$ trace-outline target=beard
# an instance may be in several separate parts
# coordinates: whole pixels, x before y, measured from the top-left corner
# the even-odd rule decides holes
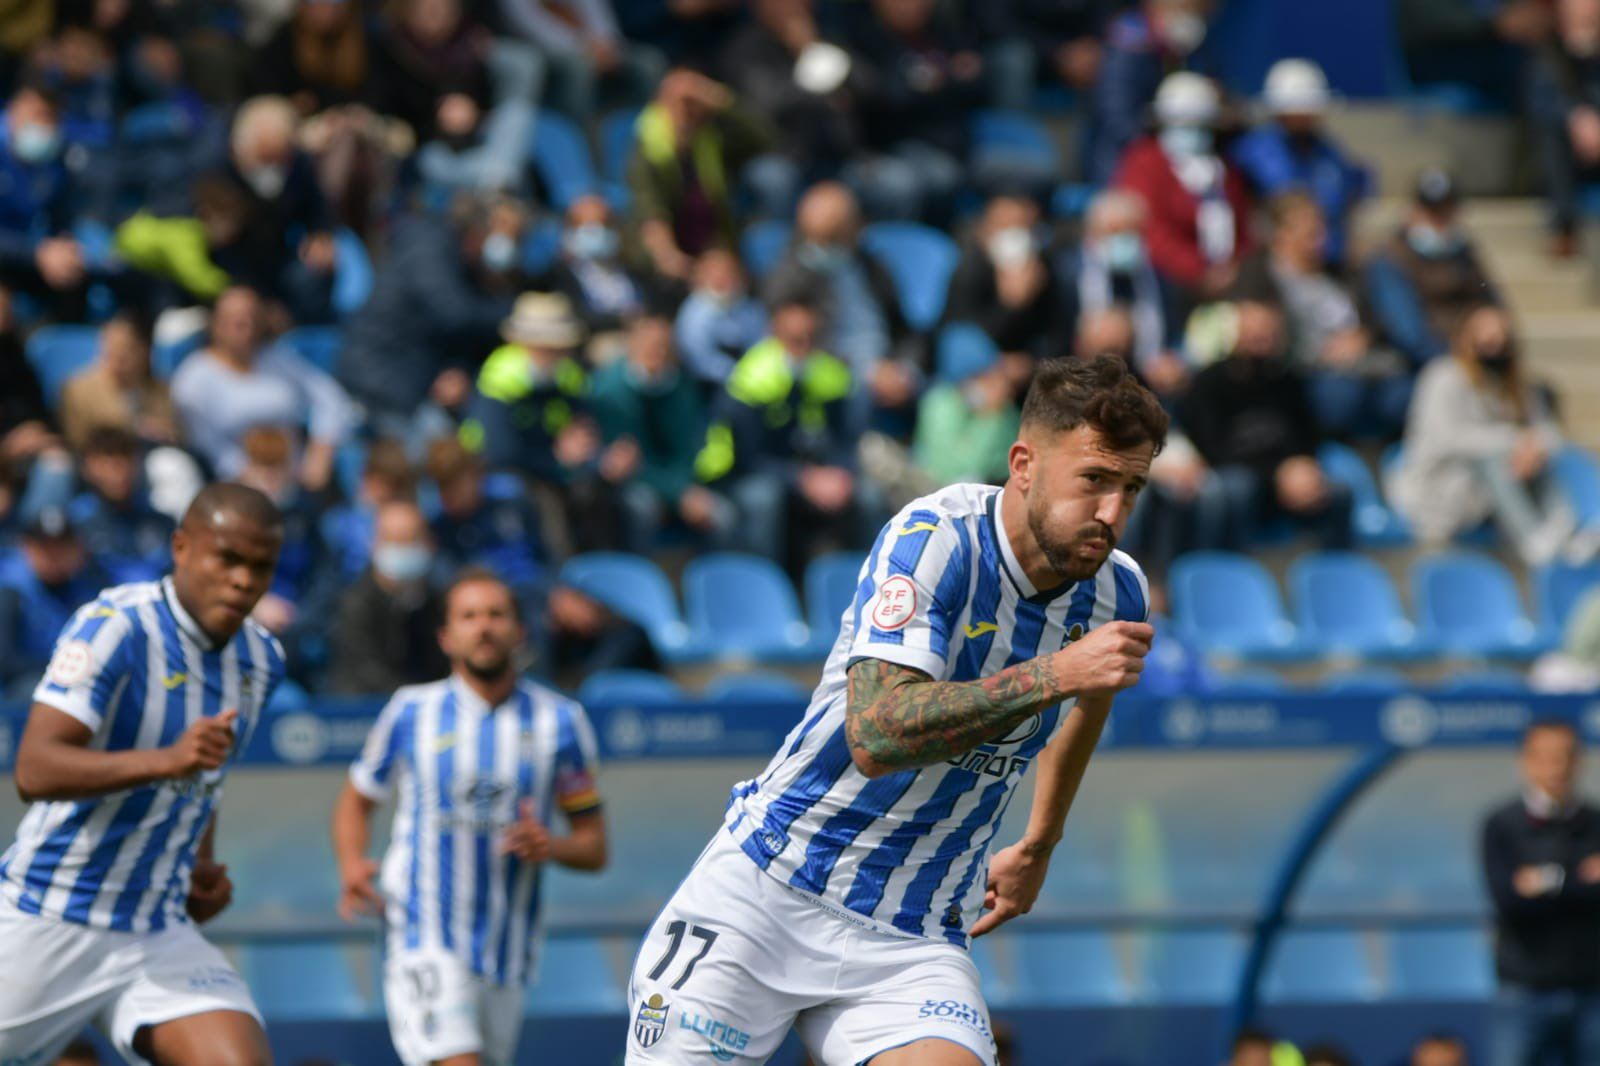
[[[1101,568],[1117,540],[1115,533],[1111,528],[1098,523],[1081,529],[1070,537],[1062,538],[1054,536],[1046,526],[1042,508],[1030,506],[1027,513],[1029,529],[1051,568],[1058,574],[1070,581],[1081,581],[1091,577]],[[1104,557],[1086,557],[1081,547],[1082,543],[1092,539],[1103,539],[1107,545]]]
[[[490,682],[502,679],[512,669],[512,657],[509,650],[497,646],[490,648],[483,648],[475,651],[463,659],[462,664],[465,670],[479,681]]]

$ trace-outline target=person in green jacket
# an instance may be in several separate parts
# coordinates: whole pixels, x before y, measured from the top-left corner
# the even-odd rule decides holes
[[[952,323],[940,333],[937,349],[938,382],[919,401],[914,448],[918,466],[938,485],[966,482],[1002,483],[1008,475],[1008,454],[1020,427],[1020,415],[995,342],[975,323]]]
[[[637,454],[633,475],[619,486],[625,518],[624,542],[632,552],[648,553],[656,546],[663,527],[675,522],[702,536],[724,533],[734,524],[733,508],[695,480],[695,461],[706,434],[706,411],[699,384],[682,369],[673,342],[673,326],[671,318],[653,311],[636,316],[628,325],[626,355],[594,374],[588,403],[607,446],[630,449]]]

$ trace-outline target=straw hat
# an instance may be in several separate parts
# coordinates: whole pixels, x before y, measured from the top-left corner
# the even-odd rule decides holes
[[[560,293],[524,293],[516,299],[512,313],[501,325],[501,335],[507,342],[550,348],[572,348],[581,343],[585,334],[584,326],[577,317],[568,298]]]

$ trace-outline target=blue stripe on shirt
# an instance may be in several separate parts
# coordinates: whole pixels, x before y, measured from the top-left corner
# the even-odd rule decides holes
[[[980,521],[978,529],[979,561],[978,581],[968,618],[971,625],[997,624],[997,613],[1002,591],[999,574],[1001,563],[1000,554],[992,522]],[[969,636],[963,645],[952,681],[972,681],[979,677],[998,632],[992,630],[973,638]]]
[[[1114,616],[1117,621],[1144,622],[1148,619],[1148,610],[1145,599],[1138,577],[1132,569],[1113,563],[1117,599]]]
[[[505,917],[496,950],[495,973],[502,982],[508,980],[512,932],[512,908],[514,904],[517,881],[526,867],[516,856],[507,856],[503,877]],[[533,756],[519,756],[517,763],[517,814],[520,818],[522,799],[532,797],[535,786]],[[531,696],[525,691],[518,691],[518,740],[533,738],[534,733],[534,706]]]
[[[24,892],[18,902],[19,909],[30,914],[39,914],[46,894],[51,886],[55,872],[79,832],[102,800],[75,801],[74,808],[36,849],[33,858],[23,876]]]
[[[957,827],[941,844],[937,852],[921,865],[908,886],[892,923],[899,930],[914,935],[922,935],[924,919],[928,915],[934,893],[943,881],[953,861],[967,846],[978,829],[987,824],[1002,800],[1011,789],[1009,782],[1003,779],[988,786],[981,795],[978,802]],[[952,775],[967,772],[951,770]]]
[[[787,831],[793,822],[824,797],[852,763],[844,727],[842,723],[816,752],[811,762],[790,787],[773,799],[769,805],[762,826],[752,831],[742,843],[743,849],[764,871],[787,844]]]
[[[490,880],[491,876],[490,833],[479,826],[474,834],[473,857],[473,917],[470,956],[473,973],[481,975],[486,974],[485,962],[490,914]],[[476,759],[477,784],[495,781],[496,709],[488,708],[480,719]],[[513,798],[513,816],[515,817],[515,799]]]
[[[457,700],[453,691],[447,691],[441,704],[439,729],[435,739],[442,737],[452,737],[452,743],[442,751],[435,752],[440,829],[438,844],[438,873],[439,897],[438,904],[443,945],[448,951],[455,948],[453,925],[455,868],[454,863],[454,819],[456,815],[454,791],[454,771],[457,742]]]
[[[846,896],[844,905],[855,912],[870,916],[880,903],[890,876],[901,867],[914,844],[937,827],[940,822],[949,817],[960,797],[976,783],[977,775],[969,771],[949,768],[931,796],[904,822],[893,830],[880,845],[863,858]]]
[[[833,815],[814,833],[808,846],[805,861],[790,878],[790,884],[821,895],[841,854],[863,830],[896,804],[915,782],[921,770],[906,770],[869,780],[849,806]]]

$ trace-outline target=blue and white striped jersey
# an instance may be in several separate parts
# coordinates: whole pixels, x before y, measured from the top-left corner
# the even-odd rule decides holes
[[[539,910],[540,868],[501,852],[499,842],[525,799],[532,799],[536,816],[548,827],[555,807],[570,816],[600,807],[595,778],[599,760],[593,731],[580,704],[525,680],[506,701],[493,708],[455,676],[442,681],[400,689],[385,706],[350,774],[353,786],[373,801],[387,799],[398,773],[400,787],[390,841],[381,871],[392,948],[445,950],[466,963],[474,973],[504,986],[524,982],[529,974],[542,925]]]
[[[1053,737],[1071,703],[1045,710],[1003,738],[941,765],[868,779],[855,769],[845,737],[846,670],[856,659],[875,658],[921,670],[936,680],[971,681],[1055,650],[1109,620],[1147,620],[1147,581],[1135,562],[1117,550],[1094,577],[1040,595],[1016,560],[1002,525],[999,488],[957,484],[910,504],[878,535],[808,711],[761,775],[734,787],[726,824],[748,856],[768,873],[885,931],[967,943],[966,930],[982,908],[987,852],[1017,785],[1033,759]]]
[[[170,579],[112,587],[77,612],[61,633],[48,669],[32,699],[67,713],[93,731],[90,748],[109,751],[158,748],[173,744],[194,721],[237,708],[235,759],[247,743],[272,692],[284,675],[285,656],[274,636],[250,619],[226,645],[217,648],[178,602]],[[0,892],[23,912],[119,931],[144,932],[187,920],[185,908],[197,845],[221,796],[224,769],[90,799],[33,803],[21,822],[16,840],[0,860]]]

